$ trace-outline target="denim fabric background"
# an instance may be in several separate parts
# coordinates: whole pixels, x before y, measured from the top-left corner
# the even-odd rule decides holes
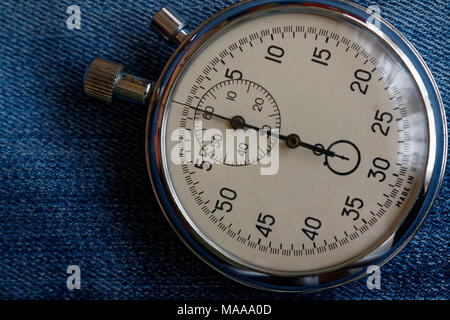
[[[438,199],[423,226],[407,247],[382,269],[382,290],[368,291],[365,278],[339,288],[312,294],[285,294],[265,292],[242,286],[218,274],[196,258],[181,242],[168,225],[153,195],[146,170],[144,150],[144,134],[147,109],[119,101],[107,108],[82,94],[81,80],[86,66],[97,55],[125,63],[130,71],[151,79],[157,78],[174,49],[148,28],[151,17],[166,1],[145,0],[90,1],[72,0],[1,0],[0,9],[0,298],[27,299],[171,299],[410,299],[415,298],[448,299],[449,255],[447,248],[449,244],[448,217],[450,188],[448,170]],[[449,0],[417,1],[356,1],[365,6],[376,4],[381,7],[383,16],[404,34],[420,52],[435,76],[445,103],[449,97]],[[171,4],[181,9],[194,27],[212,14],[237,1],[199,0],[171,0]],[[82,273],[82,289],[71,292],[66,287],[66,267],[71,264],[80,265]],[[67,7],[72,4],[80,5],[82,15],[81,30],[66,29]]]

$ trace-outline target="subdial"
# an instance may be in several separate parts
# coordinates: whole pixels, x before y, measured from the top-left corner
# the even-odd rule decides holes
[[[239,166],[255,163],[265,156],[271,149],[277,138],[269,133],[279,131],[281,124],[280,112],[276,101],[268,91],[260,85],[250,80],[238,79],[240,80],[227,80],[219,83],[210,88],[201,98],[195,110],[194,121],[195,136],[200,144],[202,156],[226,165]]]

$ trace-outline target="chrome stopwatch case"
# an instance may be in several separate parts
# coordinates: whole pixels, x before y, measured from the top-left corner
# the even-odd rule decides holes
[[[98,58],[90,65],[85,78],[85,92],[108,102],[115,95],[138,101],[149,107],[146,136],[147,164],[153,187],[162,209],[172,227],[190,249],[213,268],[238,281],[254,287],[285,291],[310,291],[339,285],[363,276],[370,265],[382,265],[406,245],[422,223],[438,191],[444,172],[447,148],[447,131],[443,104],[431,73],[419,55],[404,37],[379,16],[369,15],[364,8],[345,2],[323,0],[309,1],[279,1],[257,0],[243,2],[222,11],[191,31],[176,12],[165,7],[154,16],[152,24],[165,38],[179,45],[156,83],[125,73],[122,65]]]

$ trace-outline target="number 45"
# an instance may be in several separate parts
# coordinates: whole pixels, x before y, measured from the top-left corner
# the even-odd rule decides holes
[[[259,213],[257,220],[256,228],[258,229],[265,238],[267,238],[272,230],[273,229],[269,228],[275,224],[275,219],[273,216],[269,215],[264,215],[264,217],[262,213]]]

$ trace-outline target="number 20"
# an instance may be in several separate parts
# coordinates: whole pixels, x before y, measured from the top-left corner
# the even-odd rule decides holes
[[[350,86],[351,90],[354,91],[356,90],[355,87],[365,96],[368,90],[368,84],[363,84],[363,82],[368,82],[370,81],[372,76],[370,72],[360,69],[359,69],[355,71],[354,76],[358,81],[353,81]]]

